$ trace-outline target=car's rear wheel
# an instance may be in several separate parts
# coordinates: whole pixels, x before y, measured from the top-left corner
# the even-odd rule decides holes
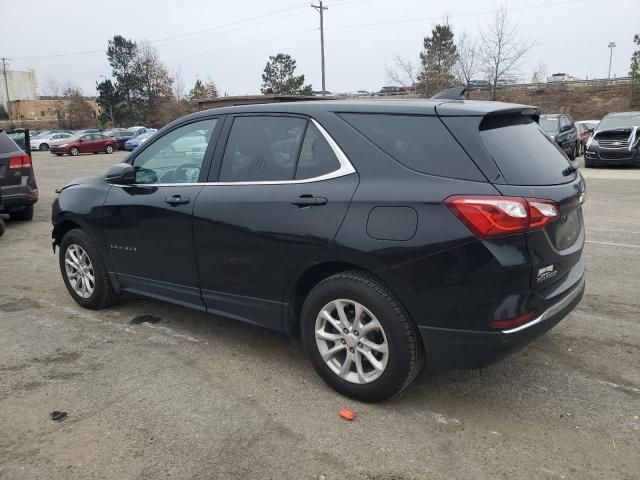
[[[80,305],[89,309],[100,309],[115,303],[119,297],[112,285],[102,259],[97,249],[88,235],[80,229],[73,229],[64,236],[60,245],[59,256],[60,269],[67,289],[75,301]]]
[[[79,154],[79,149],[77,147],[73,147],[69,150],[69,154],[72,156],[78,156]]]
[[[573,148],[571,153],[568,156],[570,160],[574,161],[576,159],[577,153],[577,148],[578,150],[577,143],[576,143]]]
[[[114,150],[112,145],[107,145],[105,151],[108,154],[112,154]]]
[[[54,154],[57,156],[61,156],[64,154],[58,153]]]
[[[40,144],[39,149],[41,151],[45,151],[49,150],[49,145],[45,143],[41,143],[43,144]]]
[[[397,395],[408,386],[418,373],[422,362],[422,349],[416,329],[393,294],[372,277],[361,272],[351,271],[334,275],[322,281],[311,290],[304,303],[302,311],[301,325],[304,348],[315,369],[325,382],[340,393],[358,400],[370,402],[380,401]]]

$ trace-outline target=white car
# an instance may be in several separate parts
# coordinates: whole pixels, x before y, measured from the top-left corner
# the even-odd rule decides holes
[[[69,138],[73,136],[72,134],[61,132],[54,132],[45,135],[36,137],[31,139],[30,142],[31,150],[48,151],[51,143]]]

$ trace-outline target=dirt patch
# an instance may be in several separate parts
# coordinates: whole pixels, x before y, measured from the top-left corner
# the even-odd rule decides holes
[[[136,325],[140,324],[145,323],[155,324],[160,322],[163,320],[159,317],[158,317],[151,315],[142,315],[132,318],[129,323],[132,325]]]
[[[0,311],[9,312],[15,312],[27,310],[42,307],[38,303],[30,299],[26,298],[22,298],[15,301],[2,304],[0,304]]]

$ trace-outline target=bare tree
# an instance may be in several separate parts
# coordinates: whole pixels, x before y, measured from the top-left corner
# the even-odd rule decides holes
[[[396,84],[403,87],[409,87],[416,84],[418,70],[416,65],[408,59],[402,58],[399,54],[394,54],[393,62],[391,66],[387,65],[385,68],[387,80],[392,83]]]
[[[44,96],[50,97],[54,100],[53,107],[56,118],[59,128],[66,128],[65,114],[71,95],[79,90],[77,86],[68,80],[60,80],[50,76],[45,82],[43,89]]]
[[[495,101],[497,85],[501,81],[514,76],[522,59],[536,43],[531,40],[522,40],[518,37],[516,28],[512,27],[508,20],[508,9],[503,5],[495,13],[494,18],[485,31],[480,31],[481,37],[479,55],[484,69],[491,83],[491,99]]]
[[[459,56],[454,69],[457,80],[467,87],[469,89],[471,81],[480,71],[480,60],[478,56],[479,45],[477,41],[471,38],[464,32],[458,36],[457,48]]]
[[[172,90],[176,101],[181,102],[185,97],[185,93],[186,85],[182,75],[181,67],[179,65],[173,72],[171,76],[173,81],[172,86]]]

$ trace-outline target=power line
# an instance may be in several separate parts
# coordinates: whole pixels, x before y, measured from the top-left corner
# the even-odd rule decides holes
[[[376,22],[356,24],[338,25],[327,28],[332,29],[336,29],[353,28],[375,26],[414,23],[419,23],[432,20],[437,20],[442,18],[442,14],[441,16],[437,16],[390,21]],[[509,8],[510,11],[514,11],[521,10],[541,8],[568,4],[579,3],[583,2],[585,0],[566,0],[557,2],[549,3],[537,4],[526,6]],[[446,16],[449,18],[454,18],[461,17],[486,15],[495,13],[495,10],[488,10],[486,11],[482,11],[457,14],[450,14]]]

